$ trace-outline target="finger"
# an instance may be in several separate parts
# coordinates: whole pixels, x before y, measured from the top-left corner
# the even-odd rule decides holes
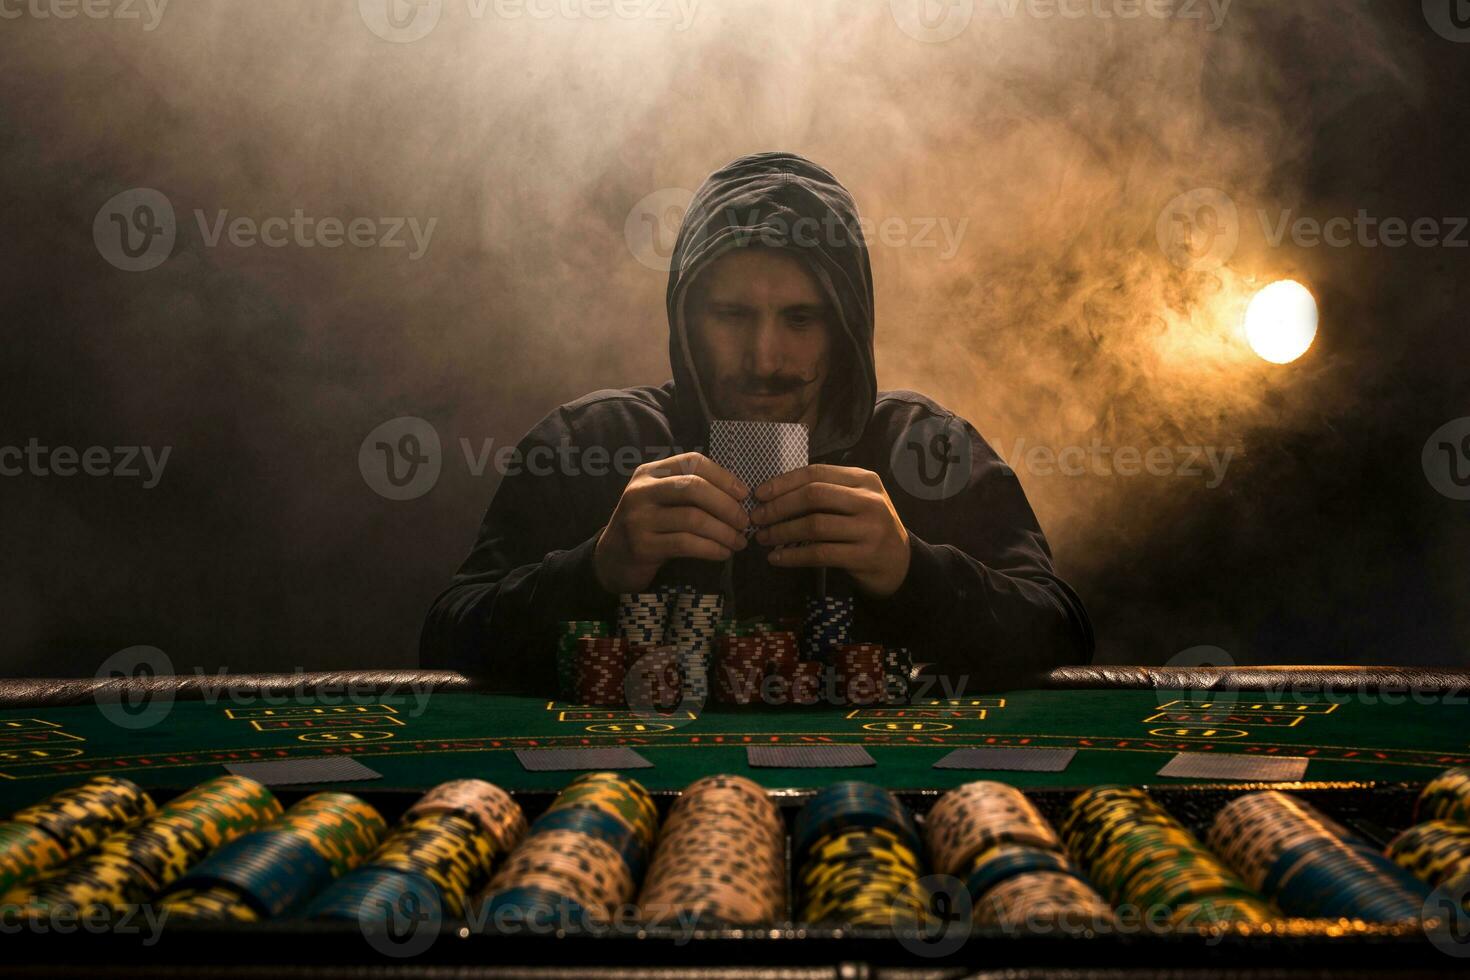
[[[751,488],[731,472],[703,454],[693,452],[680,454],[649,465],[650,474],[661,479],[682,476],[699,476],[738,502],[742,501],[751,493]]]
[[[719,543],[688,532],[674,532],[655,536],[654,547],[657,554],[664,560],[684,557],[715,561],[724,561],[732,557],[732,551]]]
[[[697,507],[714,516],[732,528],[743,533],[750,522],[748,514],[741,504],[697,474],[671,476],[655,480],[652,485],[653,500],[663,508]]]
[[[770,500],[803,485],[819,482],[852,487],[869,487],[876,474],[862,468],[838,466],[829,464],[811,464],[774,477],[754,489],[758,501]]]
[[[744,548],[749,541],[744,533],[731,527],[724,521],[697,507],[685,506],[679,507],[659,508],[652,525],[654,531],[661,533],[687,532],[696,534],[736,550]]]
[[[809,544],[793,545],[770,551],[767,559],[771,564],[783,567],[825,567],[851,570],[864,568],[869,550],[865,545],[847,543],[818,542]]]
[[[824,483],[808,483],[797,487],[778,497],[761,504],[752,511],[751,518],[757,525],[771,525],[814,512],[821,512],[852,515],[862,512],[867,504],[867,491],[851,487]]]
[[[863,520],[847,515],[817,513],[781,522],[762,529],[757,534],[757,539],[761,544],[777,546],[800,542],[856,542],[865,538],[866,524]]]

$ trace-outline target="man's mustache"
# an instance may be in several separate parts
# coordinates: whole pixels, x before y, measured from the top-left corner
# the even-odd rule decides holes
[[[740,393],[751,395],[775,395],[786,394],[800,389],[814,382],[816,378],[815,373],[810,379],[799,376],[781,376],[762,379],[745,379],[737,382],[735,386]]]

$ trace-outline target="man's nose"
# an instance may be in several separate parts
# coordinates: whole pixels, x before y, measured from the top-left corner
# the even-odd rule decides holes
[[[746,354],[746,371],[756,376],[766,376],[777,372],[785,361],[775,315],[762,315],[748,336]]]

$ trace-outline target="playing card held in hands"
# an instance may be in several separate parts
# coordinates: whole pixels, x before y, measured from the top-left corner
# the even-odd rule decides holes
[[[808,465],[808,429],[803,423],[779,423],[733,420],[712,420],[710,431],[709,458],[740,478],[752,491],[761,484],[776,476]],[[757,505],[753,494],[744,501],[745,511],[750,512]],[[752,527],[746,535],[755,534]]]

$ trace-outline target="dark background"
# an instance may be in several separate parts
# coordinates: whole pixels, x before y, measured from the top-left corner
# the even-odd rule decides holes
[[[1270,247],[1255,212],[1443,219],[1470,214],[1470,47],[1434,33],[1418,3],[1236,0],[1216,31],[1189,20],[1010,17],[983,1],[960,36],[933,44],[905,34],[885,3],[701,3],[686,29],[653,19],[475,18],[453,0],[427,38],[394,45],[369,32],[352,1],[173,2],[154,31],[129,21],[22,17],[0,23],[6,82],[0,136],[5,346],[0,445],[172,447],[158,487],[118,477],[0,476],[0,669],[11,675],[90,675],[110,653],[142,643],[163,649],[178,669],[282,670],[412,665],[423,611],[468,550],[496,477],[471,473],[459,442],[509,444],[552,407],[594,389],[668,378],[662,272],[637,260],[624,229],[646,194],[696,185],[732,156],[779,147],[830,166],[873,220],[966,222],[953,255],[911,239],[874,243],[880,386],[917,388],[967,417],[1018,470],[1059,560],[1094,615],[1101,662],[1469,664],[1470,504],[1436,492],[1420,459],[1431,432],[1467,414],[1468,248]],[[438,218],[429,251],[208,246],[192,214],[292,215]],[[1095,437],[1107,446],[1231,448],[1227,478],[1047,474],[1025,466],[1012,447],[1087,445]],[[112,196],[137,186],[162,190],[178,214],[178,240],[168,261],[147,273],[114,269],[92,241],[93,218]],[[444,445],[439,481],[416,500],[385,500],[364,479],[357,452],[370,430],[401,415],[427,419]],[[1218,269],[1179,269],[1158,244],[1155,221],[1173,196],[1198,187],[1221,188],[1240,208],[1240,245]],[[1243,344],[1239,315],[1255,288],[1285,276],[1310,284],[1323,312],[1315,345],[1292,365],[1266,365]]]

